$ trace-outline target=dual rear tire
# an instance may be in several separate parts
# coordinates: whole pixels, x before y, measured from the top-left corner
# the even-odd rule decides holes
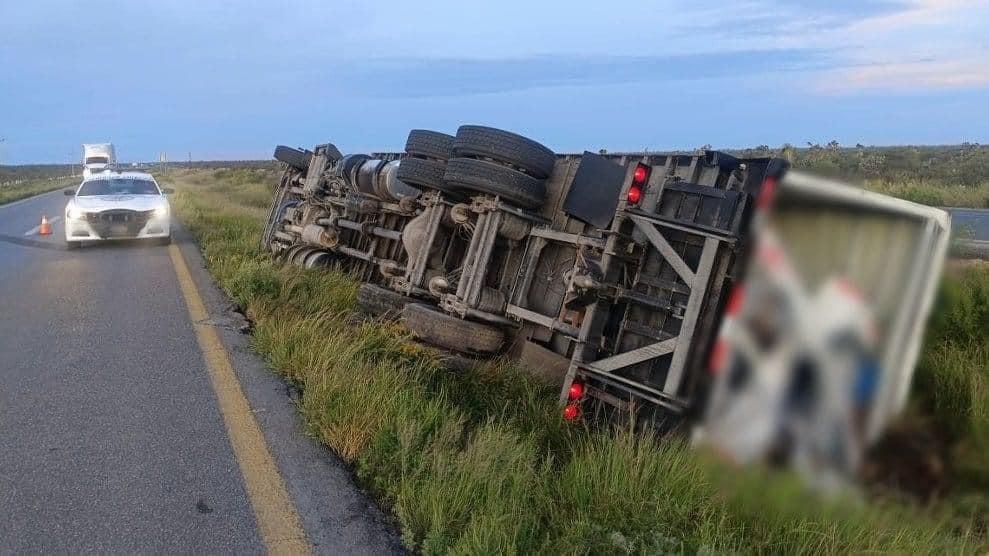
[[[357,304],[360,312],[371,316],[383,318],[400,318],[414,336],[425,343],[452,351],[471,354],[493,354],[501,349],[505,341],[505,335],[502,330],[493,326],[461,319],[443,312],[433,306],[417,303],[414,299],[379,285],[364,283],[358,289]]]
[[[552,173],[556,158],[550,149],[530,139],[507,131],[482,126],[466,125],[460,127],[453,143],[453,158],[448,162],[444,180],[453,187],[463,190],[497,196],[508,202],[527,209],[537,209],[543,204],[546,193],[544,180]]]
[[[406,156],[400,163],[398,178],[413,185],[442,191],[455,197],[461,197],[465,194],[478,193],[497,196],[512,204],[528,209],[538,209],[544,201],[546,193],[544,181],[552,172],[557,157],[550,149],[530,139],[510,132],[484,126],[466,125],[459,128],[456,137],[428,130],[413,130],[409,135],[405,148]]]
[[[389,289],[373,284],[366,283],[361,285],[358,291],[357,301],[358,307],[363,313],[373,316],[386,318],[399,316],[407,305],[412,302],[411,298]]]
[[[408,303],[402,311],[402,320],[415,337],[429,344],[454,351],[472,354],[491,354],[500,350],[505,342],[505,333],[497,327],[462,319],[443,312],[432,306],[414,303]]]
[[[452,146],[454,157],[488,159],[521,171],[523,173],[539,180],[545,179],[551,174],[555,164],[556,156],[551,150],[537,142],[520,135],[494,128],[474,125],[464,125],[459,128]]]
[[[469,191],[497,196],[511,203],[527,209],[534,209],[541,206],[545,197],[545,186],[543,181],[506,166],[486,160],[467,158],[455,158],[448,162],[444,179],[450,186]]]
[[[436,190],[458,197],[460,192],[448,186],[444,178],[447,162],[451,156],[454,137],[443,133],[427,130],[412,130],[408,136],[405,148],[406,156],[401,159],[397,175],[399,180],[417,187]]]

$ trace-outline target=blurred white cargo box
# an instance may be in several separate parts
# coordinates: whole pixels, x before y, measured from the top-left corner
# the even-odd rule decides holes
[[[747,266],[732,292],[711,361],[714,384],[697,440],[741,462],[768,461],[792,465],[816,482],[830,484],[856,471],[869,444],[878,438],[887,422],[904,406],[948,246],[950,219],[945,211],[893,198],[793,171],[760,199]]]

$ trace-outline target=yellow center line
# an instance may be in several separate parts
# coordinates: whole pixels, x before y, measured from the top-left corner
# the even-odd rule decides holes
[[[188,311],[194,326],[198,344],[203,356],[233,450],[241,471],[263,541],[271,554],[310,554],[311,550],[302,527],[301,521],[258,424],[233,370],[227,353],[214,327],[205,323],[208,313],[179,248],[171,244],[169,252]]]

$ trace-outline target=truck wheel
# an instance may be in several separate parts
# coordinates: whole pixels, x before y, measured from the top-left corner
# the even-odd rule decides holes
[[[262,248],[270,252],[274,233],[278,228],[284,216],[286,209],[297,205],[299,201],[293,200],[287,201],[283,201],[284,194],[279,194],[276,198],[276,200],[269,212],[269,218],[262,235]]]
[[[455,188],[451,188],[444,180],[443,176],[447,165],[442,161],[408,157],[401,159],[397,174],[399,180],[411,185],[438,190],[455,194],[460,194]]]
[[[288,194],[288,187],[286,184],[288,171],[286,170],[283,174],[273,199],[270,205],[264,229],[261,236],[260,245],[261,249],[270,251],[277,215],[281,206]]]
[[[544,179],[552,173],[556,158],[555,154],[548,148],[530,139],[507,131],[482,126],[466,125],[459,128],[453,143],[453,156],[458,157],[470,156],[488,158],[516,166],[537,179]]]
[[[529,209],[536,208],[542,205],[545,195],[545,186],[544,182],[521,172],[493,162],[468,158],[455,158],[448,161],[444,179],[450,186],[498,196],[510,202]]]
[[[502,346],[505,340],[504,333],[496,327],[466,320],[447,314],[427,305],[413,303],[406,305],[402,313],[403,321],[415,336],[429,344],[455,351],[470,353],[485,354],[497,352]]]
[[[288,261],[292,264],[299,267],[305,267],[305,260],[315,249],[308,245],[300,245],[300,248],[294,252]]]
[[[335,254],[328,251],[317,250],[310,253],[305,257],[303,267],[311,269],[329,267],[335,260]]]
[[[276,147],[273,155],[275,159],[301,171],[306,172],[309,166],[312,156],[312,151],[296,149],[294,148],[280,145]]]
[[[297,255],[301,250],[306,249],[306,246],[301,244],[294,244],[279,253],[279,257],[280,261],[284,264],[293,264],[295,259]]]
[[[454,137],[443,133],[427,130],[413,130],[409,133],[405,148],[405,152],[410,155],[418,157],[422,157],[446,161],[451,156]]]
[[[365,283],[359,288],[357,302],[359,309],[364,313],[375,316],[399,316],[412,299],[395,291],[379,286]]]

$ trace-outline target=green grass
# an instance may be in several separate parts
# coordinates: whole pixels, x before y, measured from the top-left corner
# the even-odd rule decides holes
[[[918,369],[915,401],[923,406],[925,412],[933,417],[951,441],[950,461],[957,471],[956,479],[969,490],[989,493],[989,341],[989,265],[979,264],[955,270],[941,288],[939,304],[940,310],[933,315],[928,332],[927,346]],[[989,497],[985,497],[983,519],[989,529]]]
[[[32,196],[76,184],[78,178],[59,178],[55,179],[41,178],[42,179],[27,180],[21,183],[9,185],[0,186],[0,205],[8,203]]]
[[[893,181],[874,179],[864,181],[864,187],[877,192],[901,198],[925,205],[943,207],[960,207],[989,208],[989,182],[978,185],[943,184],[924,182],[917,180],[899,180]]]
[[[172,206],[199,241],[212,274],[255,323],[254,348],[280,373],[304,389],[300,406],[311,434],[332,448],[353,467],[359,479],[397,516],[407,546],[426,553],[620,553],[715,552],[824,553],[877,551],[907,553],[981,552],[989,549],[984,540],[968,532],[969,522],[947,521],[943,513],[845,498],[822,503],[804,492],[793,477],[763,477],[760,471],[722,467],[677,440],[564,426],[556,405],[556,392],[528,379],[522,370],[505,361],[494,361],[471,373],[446,369],[439,354],[411,343],[400,325],[378,322],[351,324],[347,317],[355,306],[357,283],[347,275],[278,266],[258,251],[257,243],[275,177],[274,173],[234,171],[227,173],[176,173],[165,179],[179,189]],[[959,404],[954,394],[943,408]]]

